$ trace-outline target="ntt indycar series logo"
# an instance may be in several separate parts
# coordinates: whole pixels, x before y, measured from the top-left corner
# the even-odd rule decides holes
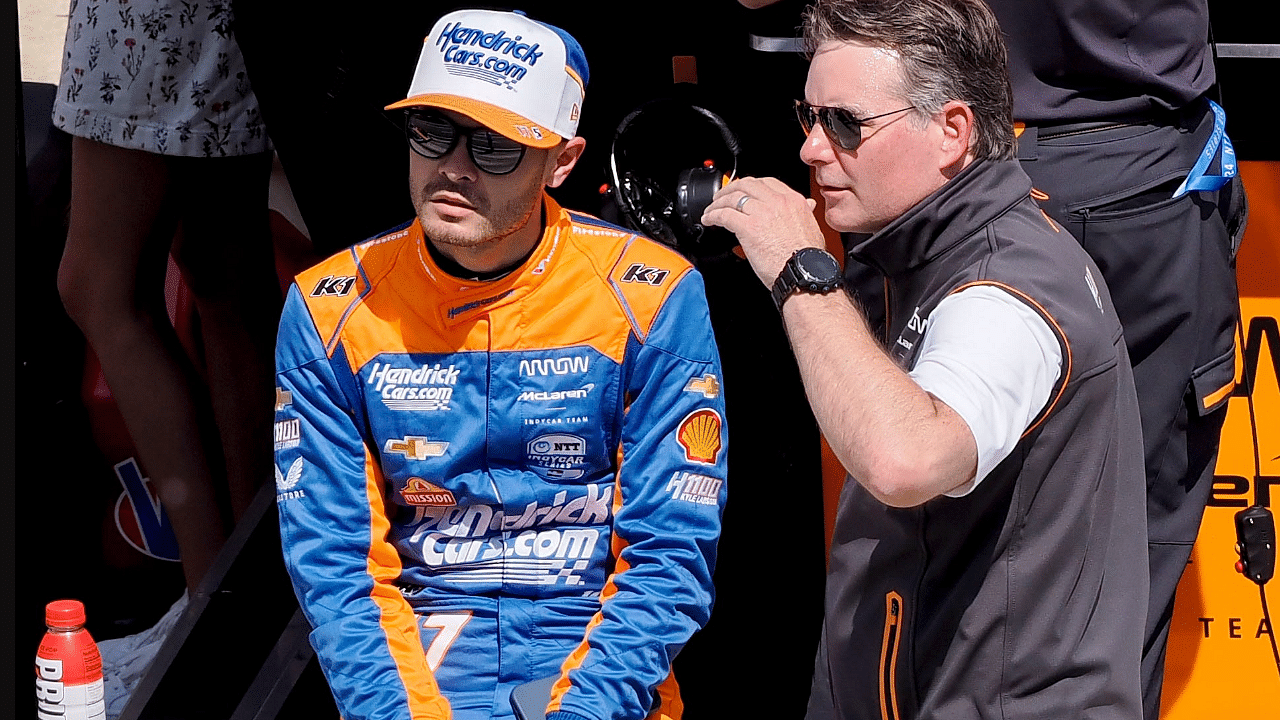
[[[529,467],[537,473],[549,479],[564,480],[580,478],[585,474],[586,460],[586,441],[579,436],[567,434],[549,434],[537,437],[527,444],[526,461]]]
[[[494,84],[512,88],[527,74],[527,66],[535,66],[542,54],[537,43],[530,44],[523,41],[522,36],[507,37],[505,31],[487,32],[483,29],[464,27],[461,22],[447,24],[435,42],[442,53],[446,68],[451,74],[468,76]]]
[[[454,387],[457,383],[460,370],[453,364],[446,367],[440,364],[405,367],[397,367],[389,363],[375,363],[365,383],[377,394],[388,409],[400,411],[430,411],[449,410]]]

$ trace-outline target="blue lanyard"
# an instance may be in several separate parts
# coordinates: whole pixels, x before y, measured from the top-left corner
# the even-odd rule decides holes
[[[1225,112],[1216,102],[1208,100],[1214,115],[1214,126],[1212,134],[1206,143],[1197,161],[1172,197],[1177,198],[1191,191],[1216,191],[1228,183],[1237,173],[1237,168],[1234,149],[1229,137],[1225,134]],[[1218,154],[1219,146],[1222,151],[1221,167],[1222,175],[1205,175],[1206,171],[1214,157]]]

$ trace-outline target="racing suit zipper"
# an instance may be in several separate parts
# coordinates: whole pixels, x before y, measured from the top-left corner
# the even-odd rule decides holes
[[[899,720],[896,682],[896,671],[898,652],[901,640],[902,610],[902,598],[897,592],[888,592],[886,596],[886,611],[884,633],[880,662],[879,685],[879,700],[882,720]]]

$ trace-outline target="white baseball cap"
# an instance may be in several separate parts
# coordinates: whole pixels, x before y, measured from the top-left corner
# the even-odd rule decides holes
[[[481,10],[461,10],[441,16],[426,39],[406,99],[387,106],[387,110],[415,107],[437,107],[461,113],[511,139],[533,148],[547,148],[575,135],[588,77],[586,57],[579,43],[564,30],[529,18],[522,13]]]

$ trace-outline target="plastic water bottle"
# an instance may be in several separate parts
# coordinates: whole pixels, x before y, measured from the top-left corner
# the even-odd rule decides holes
[[[84,627],[86,619],[84,604],[76,600],[56,600],[46,606],[47,632],[40,643],[35,662],[38,715],[39,720],[103,720],[106,716],[101,655],[96,644]]]

